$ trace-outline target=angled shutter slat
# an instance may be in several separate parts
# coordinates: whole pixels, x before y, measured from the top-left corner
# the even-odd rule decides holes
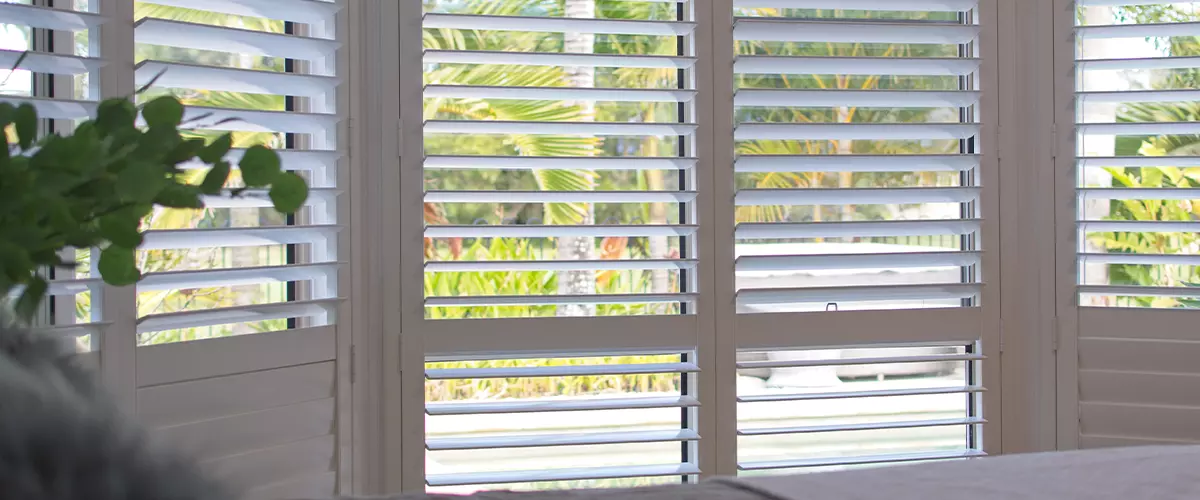
[[[576,202],[599,203],[675,203],[693,201],[698,193],[687,191],[656,192],[652,191],[433,191],[426,192],[425,201],[431,203],[488,203],[569,203]]]
[[[644,135],[651,136],[686,135],[695,131],[696,125],[683,123],[612,123],[590,122],[547,122],[513,121],[432,120],[425,122],[424,130],[428,133],[465,134],[521,134],[599,136],[608,135],[640,136]]]
[[[979,126],[971,124],[917,124],[907,123],[887,124],[879,123],[849,124],[765,123],[744,123],[737,126],[735,133],[735,140],[936,140],[961,140],[976,136],[979,132]],[[1112,124],[1119,127],[1125,124]]]
[[[425,370],[425,377],[431,380],[454,379],[478,379],[501,378],[536,377],[618,375],[667,373],[671,372],[690,373],[699,371],[698,366],[692,363],[630,363],[621,364],[568,365],[556,366],[485,368],[434,368]]]
[[[834,399],[853,399],[889,397],[939,395],[948,394],[966,394],[982,392],[986,389],[981,386],[952,386],[948,387],[941,387],[910,389],[900,389],[865,391],[792,393],[775,394],[747,395],[737,397],[739,403],[777,402],[786,401],[804,401]]]
[[[1076,62],[1077,69],[1081,71],[1107,71],[1140,70],[1182,69],[1200,66],[1200,57],[1185,57],[1162,57],[1118,59],[1083,59]]]
[[[140,249],[147,250],[198,248],[220,246],[252,246],[307,243],[314,240],[330,238],[336,235],[342,226],[330,225],[308,226],[239,228],[158,230],[147,231],[144,235],[144,242]]]
[[[449,85],[429,85],[424,88],[424,97],[429,98],[507,99],[541,100],[600,101],[623,102],[686,102],[694,97],[695,91],[664,89],[585,88],[557,87],[513,87],[491,86]]]
[[[242,322],[248,322],[297,317],[308,317],[331,313],[338,303],[339,299],[326,299],[265,304],[158,314],[144,316],[138,323],[138,332],[151,332],[187,328],[192,328]]]
[[[487,472],[452,474],[428,474],[426,480],[429,486],[459,486],[489,484],[563,481],[633,477],[684,476],[700,473],[699,468],[694,465],[687,463],[675,465],[627,466],[566,469],[549,469],[526,471]]]
[[[540,296],[521,295],[517,296],[492,295],[484,296],[458,296],[450,297],[428,296],[425,305],[436,307],[506,306],[520,305],[525,306],[537,306],[567,304],[583,304],[600,305],[674,303],[679,302],[694,302],[699,294],[600,294],[570,295],[564,294]]]
[[[65,75],[72,75],[88,73],[100,69],[104,64],[103,60],[69,55],[30,51],[24,52],[0,49],[0,66],[6,69],[16,67],[17,61],[21,61],[20,68],[35,72]]]
[[[679,441],[696,441],[700,436],[693,430],[669,430],[667,431],[640,431],[630,432],[596,433],[545,434],[537,435],[457,438],[435,438],[426,441],[426,448],[430,450],[467,450],[540,447],[549,446],[569,446],[644,443]]]
[[[13,3],[0,3],[0,19],[7,24],[14,24],[27,26],[31,28],[37,28],[53,30],[78,31],[96,27],[104,22],[104,18],[98,15],[77,11]]]
[[[529,52],[438,50],[431,49],[424,52],[423,59],[425,63],[488,64],[544,66],[574,66],[628,68],[687,69],[695,65],[696,59],[692,57],[641,55],[626,55],[574,53],[545,53]]]
[[[86,101],[33,97],[18,97],[2,96],[1,99],[14,105],[30,104],[37,110],[39,117],[44,119],[79,120],[93,116],[96,110],[96,102]]]
[[[734,7],[749,8],[826,9],[850,9],[894,11],[965,11],[974,8],[979,0],[824,0],[734,0]]]
[[[238,92],[316,97],[332,92],[340,82],[337,78],[313,75],[281,73],[269,71],[216,67],[183,63],[146,60],[135,66],[135,82],[139,85],[145,85],[153,81],[156,86],[168,88],[181,88],[216,91]]]
[[[152,18],[143,18],[135,24],[138,43],[169,46],[190,49],[217,51],[286,58],[309,59],[320,57],[334,53],[339,48],[339,43],[331,40],[201,24]]]
[[[597,398],[570,400],[556,399],[495,402],[483,403],[431,403],[426,405],[425,412],[429,415],[463,415],[517,413],[558,412],[606,410],[627,410],[653,408],[686,408],[699,406],[699,401],[693,397],[682,396],[676,397]]]
[[[735,236],[740,239],[803,238],[879,237],[929,235],[964,235],[979,231],[980,222],[972,220],[952,220],[940,221],[925,221],[848,222],[828,223],[743,223],[736,225]]]
[[[788,434],[800,434],[857,431],[906,429],[933,427],[976,425],[986,423],[987,421],[981,418],[960,418],[952,419],[878,422],[858,424],[841,424],[795,427],[749,428],[739,430],[738,434],[744,436],[766,436]]]
[[[488,30],[505,30],[527,32],[546,32],[555,33],[568,32],[606,34],[676,36],[689,35],[695,28],[695,23],[686,22],[610,19],[594,19],[554,17],[504,16],[461,14],[444,14],[430,13],[424,15],[423,24],[425,28]]]
[[[871,75],[884,74],[914,76],[966,76],[978,70],[981,63],[980,59],[964,58],[900,58],[878,57],[836,57],[743,55],[738,57],[734,64],[734,72],[741,74],[830,74]]]
[[[774,18],[769,20],[754,18],[738,18],[735,23],[734,36],[736,40],[761,40],[787,42],[875,43],[905,43],[956,44],[969,43],[979,35],[979,27],[948,23],[886,22],[832,22]]]
[[[1193,36],[1200,34],[1200,22],[1179,22],[1177,23],[1143,24],[1129,24],[1094,26],[1083,26],[1076,28],[1076,36],[1082,40],[1101,39],[1160,37]]]
[[[582,260],[560,261],[432,261],[425,264],[425,272],[467,272],[490,271],[583,270],[611,270],[694,269],[699,262],[694,259],[681,260],[671,259],[653,259],[641,260],[623,259],[621,260]]]
[[[735,205],[740,206],[767,205],[822,205],[865,204],[906,204],[929,203],[963,203],[976,200],[981,192],[978,188],[920,188],[824,189],[815,188],[801,189],[741,189],[735,197]]]
[[[845,269],[871,269],[941,267],[958,267],[979,264],[981,259],[979,252],[915,252],[910,253],[852,254],[842,255],[830,254],[808,255],[769,255],[765,256],[745,255],[736,258],[736,267],[738,271],[828,270]]]
[[[321,263],[317,264],[294,264],[282,266],[265,266],[246,268],[167,272],[150,274],[139,283],[139,290],[163,290],[201,288],[219,286],[232,286],[273,282],[306,281],[319,277],[329,277],[336,274],[339,266],[335,263]]]
[[[825,304],[846,301],[922,301],[971,299],[980,293],[980,286],[972,284],[945,284],[943,285],[893,285],[869,287],[865,286],[828,288],[822,287],[792,288],[762,288],[742,290],[738,292],[738,304],[743,305],[765,305],[799,303],[816,303]]]
[[[803,468],[843,465],[861,465],[942,460],[961,459],[988,456],[985,452],[974,450],[964,450],[962,451],[953,451],[889,454],[852,457],[804,459],[752,462],[743,463],[739,465],[739,470],[750,471]]]
[[[597,225],[585,226],[551,225],[442,225],[426,227],[425,236],[433,238],[461,238],[506,237],[540,238],[570,236],[603,237],[614,237],[687,236],[695,233],[699,227],[692,225]]]
[[[736,106],[783,106],[806,107],[841,106],[886,107],[965,107],[977,104],[981,93],[972,91],[872,91],[838,90],[766,89],[747,89],[736,92],[734,101]]]
[[[318,24],[328,22],[343,9],[343,3],[314,0],[140,0],[144,3],[220,13],[241,16],[280,19],[301,23]]]
[[[734,171],[740,173],[767,172],[907,172],[918,171],[941,172],[963,172],[978,167],[980,163],[980,155],[956,154],[958,155],[903,155],[885,156],[863,155],[746,155],[740,156],[735,160]]]
[[[553,157],[513,156],[468,156],[430,155],[425,158],[425,169],[495,169],[502,170],[535,169],[568,170],[576,169],[595,170],[685,170],[694,168],[698,160],[694,158],[680,157],[571,157],[567,156]]]

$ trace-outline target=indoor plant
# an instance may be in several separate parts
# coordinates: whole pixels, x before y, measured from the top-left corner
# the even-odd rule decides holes
[[[248,147],[238,164],[244,187],[229,189],[225,188],[233,166],[223,159],[233,145],[229,133],[211,141],[183,136],[179,127],[188,128],[184,120],[184,107],[176,98],[164,95],[139,106],[126,97],[101,101],[93,118],[78,124],[70,135],[39,134],[39,119],[33,105],[0,102],[0,128],[5,142],[0,151],[0,299],[15,298],[14,308],[20,317],[30,319],[49,288],[43,272],[50,267],[74,267],[75,261],[61,257],[65,248],[98,248],[98,270],[106,284],[133,285],[140,277],[133,254],[142,241],[142,220],[156,207],[203,209],[205,196],[237,196],[247,188],[267,189],[275,210],[291,214],[301,207],[309,194],[306,182],[298,175],[282,170],[278,154],[263,146]],[[186,181],[184,165],[195,168],[198,161],[207,171],[198,185]]]

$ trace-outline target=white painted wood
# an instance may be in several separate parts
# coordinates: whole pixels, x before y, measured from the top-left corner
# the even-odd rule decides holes
[[[322,23],[339,12],[344,5],[340,3],[318,0],[161,0],[148,0],[146,3],[209,11],[239,16],[262,17],[273,19],[280,19],[302,23]]]
[[[527,32],[546,32],[550,33],[567,32],[639,35],[676,36],[687,35],[695,28],[695,24],[687,22],[631,20],[617,19],[593,19],[558,17],[504,16],[458,14],[439,14],[431,13],[423,15],[423,27],[428,28],[439,28],[481,30],[513,30]]]
[[[1195,312],[1186,310],[1121,308],[1082,308],[1079,312],[1079,328],[1081,337],[1100,337],[1134,339],[1159,340],[1200,341],[1200,330],[1197,330]],[[1155,325],[1151,329],[1146,325]]]
[[[1120,436],[1083,435],[1079,437],[1079,449],[1136,446],[1186,445],[1193,445],[1200,444],[1200,441],[1177,440],[1151,439]]]
[[[204,378],[251,372],[333,360],[335,356],[335,340],[333,327],[313,327],[293,330],[186,342],[139,347],[137,361],[137,379],[139,387],[145,387]]]
[[[1200,441],[1200,407],[1185,407],[1130,405],[1090,402],[1080,402],[1080,423],[1081,435],[1127,436],[1135,438]]]
[[[759,470],[796,469],[805,468],[839,465],[852,465],[883,464],[920,461],[959,459],[986,456],[985,452],[974,450],[952,450],[946,451],[907,453],[845,457],[749,462],[739,464],[739,469],[744,471]]]
[[[146,425],[153,427],[176,425],[333,397],[335,362],[319,363],[149,387],[138,390],[138,418]]]
[[[692,464],[664,465],[621,466],[569,469],[553,469],[533,471],[507,471],[458,474],[445,474],[431,475],[425,480],[429,486],[445,486],[548,481],[560,481],[636,477],[680,476],[699,473],[699,469]]]
[[[914,343],[935,343],[967,345],[975,340],[983,317],[978,308],[946,308],[942,309],[819,312],[756,314],[743,314],[738,317],[738,347],[742,349],[772,349],[830,347],[864,345],[879,345],[899,342]],[[800,325],[804,327],[804,335],[796,334]]]
[[[336,51],[340,44],[336,41],[258,31],[152,18],[144,18],[135,23],[137,41],[143,43],[201,50],[208,50],[273,57],[280,57],[304,60],[316,60]]]
[[[335,399],[328,398],[315,401],[198,422],[158,428],[151,431],[151,437],[178,447],[203,461],[236,455],[330,434],[334,431]]]
[[[315,499],[328,498],[334,496],[337,479],[337,474],[332,471],[323,475],[299,478],[261,487],[249,491],[243,496],[243,500],[265,500],[311,498]]]
[[[318,476],[331,471],[336,467],[335,456],[336,437],[332,434],[273,447],[215,459],[201,464],[217,477],[243,490],[267,486],[294,478]]]
[[[936,24],[913,22],[857,22],[842,20],[834,21],[773,18],[765,19],[743,17],[736,20],[734,34],[736,40],[776,41],[781,42],[886,43],[964,44],[973,41],[979,34],[979,26],[945,23]]]
[[[1145,340],[1136,340],[1084,337],[1079,340],[1079,369],[1084,370],[1112,370],[1175,373],[1196,373],[1197,369],[1196,361],[1200,355],[1200,342]]]
[[[488,51],[430,50],[424,52],[423,63],[470,64],[566,66],[633,68],[686,69],[695,65],[697,59],[688,57],[612,54],[553,53]]]
[[[1110,371],[1106,370],[1081,370],[1079,374],[1079,397],[1081,401],[1153,405],[1192,406],[1200,407],[1200,372],[1184,374]]]
[[[417,333],[422,334],[428,355],[433,356],[455,353],[460,355],[479,354],[503,355],[520,353],[587,352],[613,352],[616,345],[629,352],[652,350],[656,351],[685,350],[694,345],[696,322],[695,316],[645,316],[639,317],[550,318],[513,318],[478,320],[473,319],[428,321]]]

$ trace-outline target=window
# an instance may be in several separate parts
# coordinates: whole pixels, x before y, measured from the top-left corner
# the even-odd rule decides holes
[[[984,180],[995,159],[985,158],[981,120],[983,96],[994,89],[981,79],[981,22],[993,14],[974,1],[861,1],[857,2],[740,0],[734,2],[734,215],[737,369],[737,450],[739,474],[792,473],[912,461],[964,458],[983,454],[982,348],[994,339],[982,328]]]
[[[692,3],[577,1],[462,2],[423,1],[423,130],[424,314],[409,333],[424,337],[426,358],[425,481],[431,491],[459,492],[498,487],[526,489],[650,484],[675,481],[699,472],[693,453],[695,397],[688,390],[698,366],[691,361],[698,295],[696,113],[696,26]]]
[[[1196,305],[1198,229],[1194,216],[1199,165],[1193,146],[1198,132],[1195,88],[1200,50],[1194,36],[1198,15],[1195,2],[1144,2],[1079,0],[1074,19],[1074,76],[1059,88],[1075,91],[1074,132],[1060,157],[1073,166],[1076,204],[1074,231],[1074,296],[1077,303],[1075,359],[1069,376],[1079,381],[1070,393],[1079,422],[1067,432],[1082,447],[1191,442],[1200,438],[1186,423],[1195,415],[1197,400],[1190,391],[1195,370],[1189,362],[1196,342],[1190,326]]]
[[[185,136],[212,139],[231,131],[235,149],[225,159],[235,165],[249,146],[264,145],[279,151],[284,168],[304,176],[311,189],[305,208],[291,217],[275,213],[266,191],[248,190],[232,196],[241,183],[236,167],[224,194],[207,198],[204,210],[157,209],[142,222],[146,233],[137,257],[144,278],[134,287],[105,286],[90,266],[90,250],[79,250],[82,265],[76,277],[59,270],[52,287],[55,328],[91,341],[92,360],[124,408],[145,423],[156,440],[183,446],[208,468],[255,498],[326,497],[351,490],[348,462],[350,346],[345,295],[349,280],[342,268],[349,241],[341,225],[348,219],[346,138],[346,2],[318,0],[135,0],[35,1],[33,6],[0,2],[0,19],[18,23],[0,25],[4,38],[0,63],[24,68],[9,75],[0,100],[35,103],[51,130],[68,132],[74,121],[90,116],[98,99],[134,95],[138,103],[169,93],[185,103]],[[182,164],[186,177],[198,183],[206,172],[201,165]]]

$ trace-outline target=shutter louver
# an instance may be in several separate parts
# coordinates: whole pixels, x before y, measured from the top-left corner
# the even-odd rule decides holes
[[[636,485],[678,482],[701,471],[687,451],[699,438],[693,415],[699,401],[687,389],[699,367],[687,359],[695,345],[698,255],[698,191],[694,21],[692,2],[569,2],[424,2],[424,33],[424,320],[405,333],[422,335],[426,359],[426,484],[430,491],[464,492],[491,489]]]
[[[740,474],[830,470],[895,463],[971,458],[984,455],[982,273],[984,151],[981,147],[980,2],[972,0],[734,0],[734,180],[737,355],[737,466]]]
[[[1194,38],[1200,17],[1191,3],[1120,0],[1078,0],[1074,28],[1075,150],[1062,153],[1074,153],[1076,286],[1072,297],[1077,307],[1077,372],[1067,383],[1077,381],[1078,408],[1078,447],[1091,447],[1200,442],[1200,434],[1190,423],[1200,412],[1200,397],[1192,389],[1197,372],[1193,364],[1180,361],[1197,354],[1193,324],[1200,284],[1200,228],[1195,221],[1195,200],[1200,200],[1195,149],[1198,114],[1195,77],[1200,61]]]
[[[98,81],[98,72],[105,63],[99,54],[89,52],[89,47],[95,47],[100,27],[107,20],[80,2],[63,2],[66,6],[55,8],[37,5],[28,0],[0,0],[0,101],[16,105],[28,103],[34,106],[41,118],[48,120],[43,126],[46,130],[69,131],[73,121],[87,118],[95,109],[99,92],[92,83]],[[97,365],[98,357],[94,351],[98,348],[97,338],[103,331],[106,319],[88,306],[102,285],[99,280],[86,278],[86,272],[74,273],[69,269],[49,270],[52,281],[48,291],[53,306],[52,313],[37,319],[49,333],[75,340],[76,346],[85,353],[85,363]],[[79,253],[71,251],[63,257],[72,261],[79,257]]]
[[[695,364],[683,362],[680,355],[634,355],[618,357],[467,360],[429,362],[426,371],[426,415],[427,483],[431,491],[460,493],[492,488],[517,489],[571,486],[626,486],[678,482],[680,477],[699,473],[695,465],[680,462],[680,444],[701,439],[698,433],[684,423],[688,410],[699,406],[698,400],[678,392],[683,378],[698,370]],[[486,399],[462,400],[458,396],[477,387],[496,392]],[[555,387],[570,387],[569,394]],[[559,394],[547,398],[540,394]]]
[[[240,170],[234,169],[225,193],[207,198],[205,211],[161,210],[151,215],[139,254],[144,277],[137,285],[137,413],[161,440],[179,444],[197,455],[204,465],[247,492],[247,498],[325,497],[348,491],[348,462],[339,450],[348,428],[338,417],[340,407],[348,404],[343,333],[336,320],[344,308],[344,222],[343,107],[338,98],[343,75],[338,63],[344,34],[338,23],[344,2],[307,0],[148,0],[135,3],[135,85],[149,86],[143,99],[170,93],[184,102],[187,134],[210,139],[232,131],[235,148],[225,158],[235,166],[249,146],[262,144],[279,151],[283,168],[305,177],[311,189],[304,207],[294,215],[276,214],[266,190],[244,190],[232,198],[229,192],[240,187]],[[202,166],[182,165],[186,172],[204,175]]]

